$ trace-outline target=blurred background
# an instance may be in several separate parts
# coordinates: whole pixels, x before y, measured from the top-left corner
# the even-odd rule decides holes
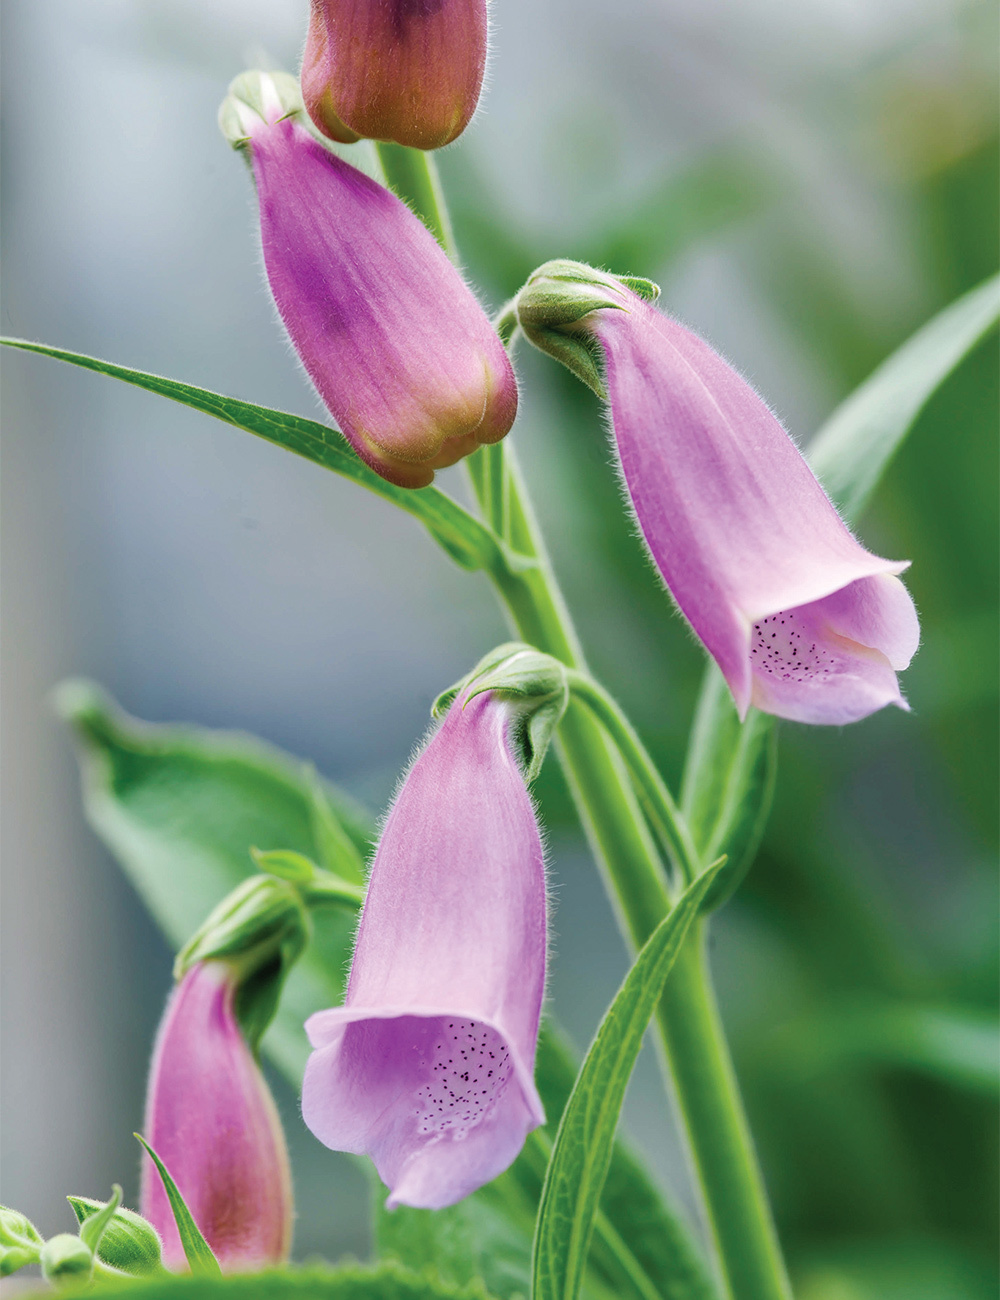
[[[82,817],[70,738],[52,715],[48,693],[67,674],[95,677],[138,717],[247,729],[305,758],[377,811],[426,725],[431,700],[506,632],[485,580],[459,572],[408,518],[302,460],[151,395],[36,357],[4,356],[2,1192],[47,1234],[71,1227],[66,1192],[104,1197],[114,1179],[137,1201],[136,1148],[149,1046],[169,983],[170,954]],[[922,615],[925,642],[904,684],[914,712],[887,711],[845,730],[782,726],[778,798],[759,862],[714,926],[714,962],[722,1005],[783,1238],[802,1300],[975,1300],[996,1295],[996,1071],[987,1029],[997,993],[997,371],[995,339],[983,345],[932,400],[859,528],[872,550],[914,560],[907,579]],[[925,319],[996,267],[996,18],[993,5],[952,0],[628,0],[496,0],[489,86],[473,127],[439,159],[469,277],[495,307],[545,258],[568,255],[659,280],[667,309],[704,334],[754,382],[803,443],[844,395]],[[251,63],[298,67],[306,0],[9,0],[4,7],[3,332],[62,345],[312,416],[319,407],[282,337],[263,283],[249,177],[216,131],[215,112],[230,78]],[[513,435],[594,667],[634,715],[670,781],[678,782],[702,656],[655,582],[621,510],[596,401],[551,361],[521,352],[522,412]],[[582,1050],[627,964],[554,762],[539,785],[557,892],[552,1010]],[[298,1192],[297,1257],[367,1252],[364,1181],[354,1166],[311,1140],[282,1086]],[[626,1122],[664,1183],[689,1202],[688,1178],[648,1048],[630,1090]],[[461,472],[448,471],[441,486],[463,495]]]

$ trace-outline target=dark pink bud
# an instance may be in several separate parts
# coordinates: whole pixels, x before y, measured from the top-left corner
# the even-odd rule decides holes
[[[319,129],[332,139],[349,143],[361,138],[389,141],[421,149],[439,148],[458,137],[476,110],[485,68],[487,45],[487,0],[312,0],[310,22],[301,76],[302,92],[308,112]]]
[[[281,1124],[271,1094],[236,1020],[234,1002],[239,980],[237,968],[224,960],[208,960],[192,966],[170,996],[155,1045],[149,1080],[144,1132],[176,1183],[200,1229],[224,1271],[245,1271],[284,1261],[290,1250],[292,1225],[292,1193],[288,1158]],[[164,1264],[175,1270],[186,1269],[186,1260],[163,1185],[148,1155],[142,1158],[141,1212],[162,1237]]]
[[[264,261],[274,300],[300,359],[324,401],[360,457],[383,478],[404,487],[426,487],[438,469],[452,464],[484,444],[497,442],[509,431],[517,410],[517,382],[501,340],[462,277],[424,225],[394,194],[339,158],[312,135],[288,106],[287,88],[269,74],[246,74],[234,83],[220,118],[229,139],[249,152],[258,191]]]

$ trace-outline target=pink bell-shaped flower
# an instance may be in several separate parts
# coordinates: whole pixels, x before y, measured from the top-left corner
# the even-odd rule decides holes
[[[434,149],[450,143],[465,129],[477,106],[485,68],[487,48],[487,0],[313,0],[301,77],[303,99],[316,126],[333,140],[349,143],[363,137],[424,149]]]
[[[386,821],[374,862],[343,1007],[313,1014],[305,1026],[314,1049],[305,1071],[302,1101],[304,1122],[323,1143],[336,1150],[370,1154],[390,1193],[387,1203],[439,1209],[464,1197],[505,1170],[516,1157],[528,1132],[545,1120],[532,1073],[546,972],[546,896],[542,846],[532,804],[511,738],[518,707],[493,691],[460,694],[409,772]]]
[[[751,704],[765,712],[809,723],[847,724],[890,704],[906,708],[895,673],[907,666],[919,642],[919,626],[912,600],[898,576],[908,565],[869,554],[851,534],[788,434],[755,390],[702,339],[651,305],[658,291],[646,281],[620,279],[572,262],[558,261],[539,268],[518,297],[518,319],[528,338],[569,366],[610,402],[613,430],[625,482],[642,534],[666,586],[725,676],[742,717]]]
[[[201,1231],[224,1271],[250,1271],[287,1260],[292,1236],[292,1198],[290,1170],[283,1132],[271,1094],[237,1021],[234,1004],[240,977],[235,963],[214,958],[193,964],[171,994],[156,1040],[149,1079],[144,1132],[174,1180]],[[174,1271],[186,1269],[186,1260],[165,1190],[149,1156],[142,1157],[141,1212],[163,1239],[163,1262]]]
[[[469,287],[424,224],[391,192],[323,146],[302,123],[296,83],[280,74],[248,73],[235,80],[219,117],[228,140],[249,154],[257,187],[265,268],[276,305],[303,366],[358,455],[383,478],[404,487],[429,485],[436,469],[451,465],[483,444],[498,442],[509,431],[517,410],[517,383],[504,346]]]

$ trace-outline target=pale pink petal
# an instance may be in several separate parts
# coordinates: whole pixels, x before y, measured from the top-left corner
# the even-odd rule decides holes
[[[391,1191],[390,1202],[435,1207],[453,1203],[506,1168],[544,1115],[532,1077],[545,975],[546,911],[543,852],[531,801],[507,739],[511,706],[487,693],[466,702],[461,695],[411,769],[382,832],[360,925],[344,1007],[317,1013],[305,1026],[315,1050],[307,1063],[302,1099],[304,1120],[320,1140],[335,1149],[370,1153]]]

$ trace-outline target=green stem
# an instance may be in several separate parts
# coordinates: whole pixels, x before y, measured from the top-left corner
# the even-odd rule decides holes
[[[451,258],[455,261],[456,251],[452,229],[434,160],[428,154],[390,142],[377,142],[376,147],[386,180],[391,188],[406,202],[421,219]]]
[[[571,669],[568,675],[569,688],[573,696],[581,700],[599,721],[618,749],[643,800],[645,811],[680,877],[687,885],[693,881],[701,869],[701,861],[685,819],[651,758],[631,724],[613,697],[589,675]]]
[[[703,949],[704,923],[698,924],[678,958],[656,1014],[723,1275],[733,1300],[789,1300],[790,1292],[751,1137],[712,991]],[[586,833],[623,930],[634,950],[642,945],[671,906],[667,878],[622,757],[586,704],[572,699],[560,726],[558,751]],[[504,462],[505,536],[511,547],[534,562],[521,568],[509,564],[489,570],[520,637],[582,672],[587,670],[578,638],[551,566],[511,447],[493,448],[488,470],[481,451],[471,475],[486,517],[496,509],[493,491],[496,458]],[[396,171],[398,191],[420,212],[433,197],[431,227],[440,238],[449,230],[442,198],[424,154],[414,154],[406,161],[415,176],[413,192],[407,191],[401,169]]]

